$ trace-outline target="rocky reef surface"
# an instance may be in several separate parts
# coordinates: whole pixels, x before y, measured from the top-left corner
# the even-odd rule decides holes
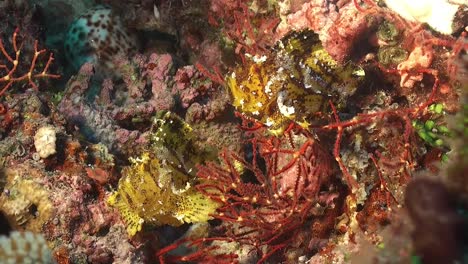
[[[244,0],[131,0],[38,0],[1,1],[0,7],[0,45],[0,263],[410,263],[465,263],[468,258],[468,154],[467,143],[468,85],[468,7],[465,1],[434,0],[421,3],[399,0]]]

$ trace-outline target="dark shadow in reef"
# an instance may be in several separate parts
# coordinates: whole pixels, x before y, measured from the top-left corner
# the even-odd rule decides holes
[[[412,236],[413,240],[414,254],[420,258],[424,264],[450,263],[467,263],[465,262],[456,262],[467,257],[465,251],[468,247],[468,209],[467,205],[457,204],[457,199],[441,182],[425,178],[418,178],[407,185],[405,201],[410,217],[414,225],[414,230]]]
[[[8,220],[8,219],[5,214],[1,211],[0,212],[0,235],[9,235],[12,230],[13,232],[13,229]]]

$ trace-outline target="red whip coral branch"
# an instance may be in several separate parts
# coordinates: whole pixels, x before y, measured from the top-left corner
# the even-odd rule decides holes
[[[322,185],[330,181],[330,177],[333,171],[331,157],[319,144],[316,140],[298,131],[290,131],[281,137],[268,137],[256,135],[251,141],[252,147],[252,160],[247,160],[231,152],[221,153],[222,165],[211,163],[199,167],[198,176],[204,183],[196,186],[199,190],[214,200],[222,204],[213,217],[229,223],[236,223],[240,227],[226,235],[231,239],[242,244],[251,245],[260,252],[263,246],[267,247],[258,263],[263,262],[277,251],[286,249],[296,237],[303,224],[314,216],[322,214],[317,208],[329,206],[336,194],[320,192]],[[245,180],[248,176],[252,180]]]
[[[280,21],[275,15],[274,9],[270,9],[266,8],[256,12],[250,7],[255,2],[260,6],[268,6],[267,1],[249,1],[229,0],[223,1],[212,1],[210,8],[209,20],[212,25],[217,27],[221,27],[222,32],[231,40],[236,44],[235,51],[242,59],[246,52],[253,55],[258,54],[264,54],[268,52],[268,48],[274,45],[273,35],[273,31]]]
[[[378,118],[387,118],[391,116],[398,117],[404,122],[404,151],[400,157],[400,162],[404,167],[408,178],[410,173],[406,170],[414,166],[414,161],[412,160],[410,138],[414,131],[412,130],[411,120],[416,118],[422,115],[429,105],[435,101],[435,97],[438,91],[440,81],[437,71],[432,69],[418,69],[414,71],[421,74],[432,75],[434,79],[432,88],[430,93],[425,101],[415,107],[409,108],[393,109],[379,112],[358,114],[353,120],[341,121],[333,103],[329,100],[335,122],[329,124],[319,128],[327,130],[332,129],[337,129],[337,134],[333,150],[333,154],[340,168],[349,187],[354,189],[357,188],[357,181],[351,176],[340,155],[341,143],[343,135],[344,129],[366,124],[373,122]]]
[[[220,237],[213,237],[211,238],[204,238],[194,239],[184,238],[177,241],[159,250],[156,254],[160,264],[173,263],[213,263],[220,264],[237,263],[237,255],[232,253],[222,254],[218,254],[214,253],[220,246],[210,246],[205,243],[216,241],[232,241],[228,238]],[[184,245],[189,248],[195,249],[193,252],[182,256],[170,255],[170,252],[176,250],[180,245]]]
[[[18,28],[13,34],[12,39],[12,43],[14,54],[14,56],[10,56],[6,50],[4,44],[0,38],[0,50],[6,60],[5,64],[0,64],[0,71],[6,72],[0,78],[0,84],[4,85],[0,91],[0,96],[4,94],[7,90],[9,88],[15,83],[27,80],[29,84],[36,90],[38,90],[38,88],[34,81],[38,79],[53,78],[58,78],[61,76],[59,75],[47,73],[51,64],[54,59],[52,53],[50,53],[46,64],[42,71],[39,71],[36,69],[38,57],[46,52],[46,49],[38,50],[38,43],[37,39],[34,43],[34,54],[31,63],[27,72],[23,73],[18,73],[18,68],[20,63],[21,57],[21,52],[22,44],[18,45]]]

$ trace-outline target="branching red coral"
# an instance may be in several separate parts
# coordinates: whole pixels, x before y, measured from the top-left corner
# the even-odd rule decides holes
[[[237,256],[233,253],[219,254],[212,254],[220,247],[216,246],[211,246],[206,244],[215,241],[231,241],[231,239],[223,237],[213,237],[211,238],[201,238],[197,239],[183,238],[159,250],[156,254],[160,264],[175,263],[187,262],[194,263],[192,262],[201,263],[210,263],[223,264],[236,263]],[[170,252],[183,245],[196,250],[192,253],[180,256],[170,255]]]
[[[403,174],[409,178],[410,174],[407,169],[412,169],[414,165],[411,154],[410,146],[410,138],[414,131],[411,124],[411,120],[423,115],[429,105],[435,101],[439,88],[439,82],[438,71],[431,69],[418,69],[414,71],[420,74],[426,74],[430,75],[434,78],[432,88],[430,93],[426,100],[414,107],[387,110],[373,113],[360,114],[351,120],[341,122],[332,101],[330,104],[333,111],[335,122],[318,128],[327,130],[332,129],[337,129],[337,134],[333,151],[334,156],[340,167],[346,181],[349,187],[354,188],[358,187],[355,179],[351,177],[345,165],[342,161],[340,154],[340,147],[344,129],[375,122],[376,118],[386,118],[393,117],[400,118],[404,124],[404,132],[403,137],[404,151],[400,155],[399,163],[405,168]]]
[[[331,157],[319,144],[316,140],[298,131],[291,130],[282,137],[264,137],[257,135],[250,140],[252,147],[252,160],[247,160],[231,152],[223,152],[220,157],[223,161],[221,165],[210,163],[199,167],[198,177],[204,182],[196,187],[212,199],[219,202],[221,206],[214,217],[229,223],[235,223],[239,225],[238,229],[229,231],[228,237],[237,242],[255,247],[262,255],[259,263],[263,262],[276,252],[285,249],[298,233],[305,222],[315,215],[320,215],[319,207],[328,207],[332,202],[334,194],[329,192],[321,193],[320,188],[324,183],[328,182],[333,171]],[[262,246],[267,246],[266,252],[261,251]]]
[[[1,61],[0,70],[4,72],[0,78],[0,84],[4,84],[0,91],[0,96],[2,95],[15,83],[27,80],[30,86],[36,90],[38,90],[38,86],[36,85],[35,81],[39,79],[45,79],[50,78],[55,79],[60,77],[60,75],[48,73],[49,67],[54,59],[52,53],[49,54],[49,57],[42,71],[37,69],[38,59],[42,54],[46,53],[46,49],[38,50],[38,41],[34,41],[34,53],[28,70],[23,73],[19,73],[19,69],[18,69],[22,59],[21,54],[22,43],[18,44],[18,37],[19,31],[18,29],[13,33],[12,42],[14,56],[10,56],[6,50],[2,40],[0,38],[0,50],[4,57]]]
[[[252,4],[251,1],[231,0],[224,1],[213,1],[210,8],[209,21],[213,26],[220,26],[218,21],[222,21],[223,33],[231,40],[235,42],[235,52],[243,58],[246,52],[253,55],[265,53],[274,43],[272,32],[279,22],[278,18],[274,16],[274,12],[270,11],[270,16],[268,10],[264,11],[268,14],[262,14],[262,12],[255,12],[248,6]],[[269,5],[264,1],[257,1],[257,5]]]

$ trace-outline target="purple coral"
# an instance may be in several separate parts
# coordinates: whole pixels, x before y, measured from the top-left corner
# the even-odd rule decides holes
[[[221,87],[202,75],[194,66],[181,67],[173,77],[174,62],[170,54],[153,54],[147,59],[143,55],[138,55],[131,61],[121,58],[115,59],[115,65],[125,83],[116,85],[109,78],[103,81],[100,94],[95,103],[90,102],[86,99],[94,69],[90,63],[83,65],[79,73],[69,81],[67,90],[59,106],[59,111],[63,113],[68,121],[79,128],[88,139],[94,142],[100,142],[107,146],[113,153],[128,155],[138,153],[138,149],[135,145],[142,146],[146,141],[145,134],[137,130],[137,124],[132,124],[133,120],[148,121],[160,110],[169,110],[175,107],[175,98],[180,98],[180,108],[187,111],[186,119],[191,122],[199,120],[212,120],[224,113],[228,105],[229,97]]]
[[[101,142],[109,148],[110,150],[120,154],[129,154],[134,153],[134,149],[135,143],[140,143],[146,141],[140,132],[134,131],[119,127],[111,117],[104,111],[86,102],[85,92],[90,88],[90,80],[94,73],[93,66],[88,63],[83,65],[79,73],[69,81],[67,90],[63,98],[58,107],[59,111],[65,116],[67,120],[78,127],[89,139]]]
[[[121,121],[137,117],[141,119],[150,119],[158,110],[168,110],[173,108],[175,103],[174,97],[170,85],[172,81],[171,73],[174,66],[172,56],[168,54],[153,54],[148,58],[141,55],[136,55],[131,61],[121,58],[117,58],[115,64],[125,83],[125,87],[119,89],[119,87],[114,87],[111,81],[105,79],[106,95],[100,97],[107,98],[111,97],[110,93],[114,91],[116,99],[114,100],[119,102],[109,103],[107,106],[113,119]]]
[[[174,78],[173,92],[179,95],[181,106],[185,109],[187,109],[186,120],[189,122],[204,120],[212,120],[222,115],[229,104],[229,98],[224,89],[212,81],[205,77],[192,65],[186,66],[178,70]]]

